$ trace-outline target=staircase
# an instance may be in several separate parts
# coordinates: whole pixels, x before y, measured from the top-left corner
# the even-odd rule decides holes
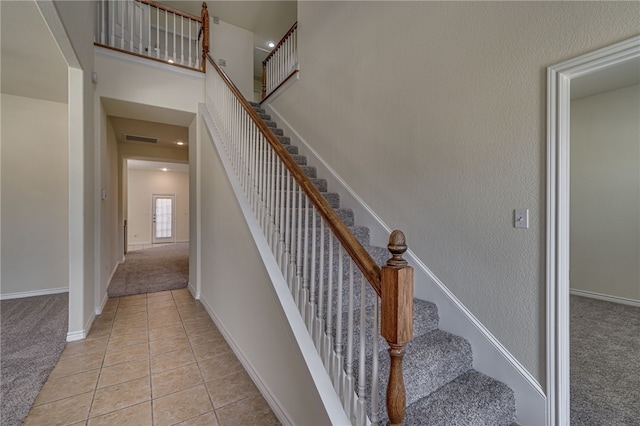
[[[403,364],[407,408],[404,425],[511,425],[515,420],[515,401],[513,391],[504,384],[472,369],[472,351],[469,343],[464,339],[438,329],[438,308],[432,303],[414,298],[414,339],[406,346]],[[341,208],[339,194],[328,192],[327,181],[317,176],[315,167],[309,166],[305,156],[300,155],[296,147],[259,104],[251,103],[253,107],[290,155],[303,170],[360,242],[379,265],[383,265],[390,256],[387,249],[370,245],[368,228],[356,226],[352,209]],[[366,337],[365,356],[372,359],[376,346],[379,353],[379,403],[378,424],[387,424],[388,419],[384,402],[389,374],[389,357],[386,353],[388,348],[386,341],[378,335],[374,336],[369,332]],[[357,292],[350,296],[346,285],[341,294],[333,287],[330,294],[325,288],[321,295],[316,285],[315,300],[321,297],[331,305],[332,318],[325,318],[329,327],[341,318],[343,322],[347,321],[348,300],[353,296],[358,299]],[[367,309],[374,307],[378,297],[368,285],[365,294]],[[370,394],[372,371],[366,371],[366,395]],[[360,329],[360,310],[353,312],[356,331]],[[373,317],[366,314],[364,328],[372,330]],[[354,345],[353,360],[359,357],[359,345]],[[335,260],[339,257],[337,246],[332,252]],[[329,274],[328,266],[324,263],[324,278]],[[342,342],[347,342],[346,332],[340,337]],[[358,371],[354,371],[355,381],[358,382]],[[348,369],[345,350],[344,367]],[[334,341],[339,338],[333,328]],[[336,274],[337,259],[332,272]],[[369,417],[373,420],[370,404]],[[325,247],[329,245],[325,239]]]

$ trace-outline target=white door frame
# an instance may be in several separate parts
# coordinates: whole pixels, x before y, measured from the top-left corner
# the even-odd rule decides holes
[[[570,403],[569,382],[570,378],[569,315],[569,227],[570,93],[571,79],[590,74],[640,56],[640,36],[626,40],[547,68],[547,222],[546,233],[547,331],[547,416],[549,425],[570,425]]]
[[[173,194],[152,194],[152,223],[151,242],[152,244],[161,243],[175,243],[176,239],[176,214],[175,216],[176,208],[176,196]],[[156,201],[158,199],[165,199],[167,198],[172,200],[171,207],[172,207],[171,226],[171,237],[165,238],[156,238],[156,216],[155,218]]]

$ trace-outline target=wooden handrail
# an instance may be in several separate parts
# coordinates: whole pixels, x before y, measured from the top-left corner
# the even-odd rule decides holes
[[[219,68],[211,56],[207,55],[209,61],[230,88],[252,120],[267,140],[278,156],[304,191],[344,248],[349,254],[360,270],[379,296],[382,292],[381,279],[381,269],[348,228],[296,162],[290,156],[286,150],[264,122],[254,110],[224,71]]]
[[[381,299],[381,315],[380,332],[389,344],[390,366],[386,397],[386,405],[390,426],[402,425],[406,408],[406,392],[403,379],[402,364],[405,346],[413,338],[413,269],[402,256],[407,251],[406,238],[402,232],[395,230],[390,234],[388,249],[393,255],[381,269],[348,228],[316,187],[292,158],[273,133],[247,101],[223,70],[219,68],[211,56],[207,54],[208,60],[224,81],[299,185],[331,229],[335,236]]]
[[[281,39],[275,46],[268,55],[263,62],[263,67],[268,61],[275,53],[279,48],[295,30],[297,27],[297,23],[296,21],[293,25]]]
[[[134,0],[142,3],[172,13],[197,21],[202,23],[202,18],[179,10],[154,1],[148,0]]]

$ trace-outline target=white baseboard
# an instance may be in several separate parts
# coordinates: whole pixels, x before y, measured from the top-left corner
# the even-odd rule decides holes
[[[220,319],[216,315],[206,300],[201,300],[201,302],[223,337],[247,372],[258,389],[269,405],[280,422],[284,425],[295,425],[277,399],[273,397],[273,394],[249,361],[244,355],[242,351],[238,346],[224,326]]]
[[[76,331],[67,333],[67,342],[70,342],[85,339],[88,335],[96,316],[93,312],[85,324],[84,329]]]
[[[194,299],[199,300],[200,300],[200,295],[197,291],[196,287],[193,286],[190,280],[187,287],[191,294]]]
[[[12,293],[0,294],[0,300],[4,300],[20,298],[29,297],[48,295],[63,293],[68,293],[69,290],[68,287],[60,287],[58,288],[46,289]]]
[[[433,302],[437,305],[440,318],[440,329],[461,336],[468,340],[472,347],[474,369],[505,383],[514,391],[516,399],[517,423],[523,425],[543,425],[546,421],[546,395],[540,384],[522,365],[460,301],[412,251],[408,249],[406,257],[410,264],[414,265],[415,297]],[[291,139],[291,143],[298,146],[301,155],[306,155],[317,169],[319,175],[326,179],[331,190],[339,194],[342,205],[353,210],[358,224],[370,228],[371,245],[386,247],[391,229],[319,155],[310,145],[282,116],[272,105],[265,105],[266,112],[271,114]]]
[[[102,312],[108,300],[108,293],[105,291],[103,295],[102,299],[99,305],[100,306],[97,306],[95,310],[95,314],[96,316],[101,315]]]
[[[640,300],[638,300],[609,295],[593,292],[575,289],[570,289],[570,294],[585,297],[606,301],[616,303],[628,305],[638,307],[640,307]]]

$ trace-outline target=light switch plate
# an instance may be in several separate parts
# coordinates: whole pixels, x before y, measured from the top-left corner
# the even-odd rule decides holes
[[[516,209],[514,215],[514,224],[515,228],[519,228],[528,229],[529,227],[529,210],[527,209]]]

